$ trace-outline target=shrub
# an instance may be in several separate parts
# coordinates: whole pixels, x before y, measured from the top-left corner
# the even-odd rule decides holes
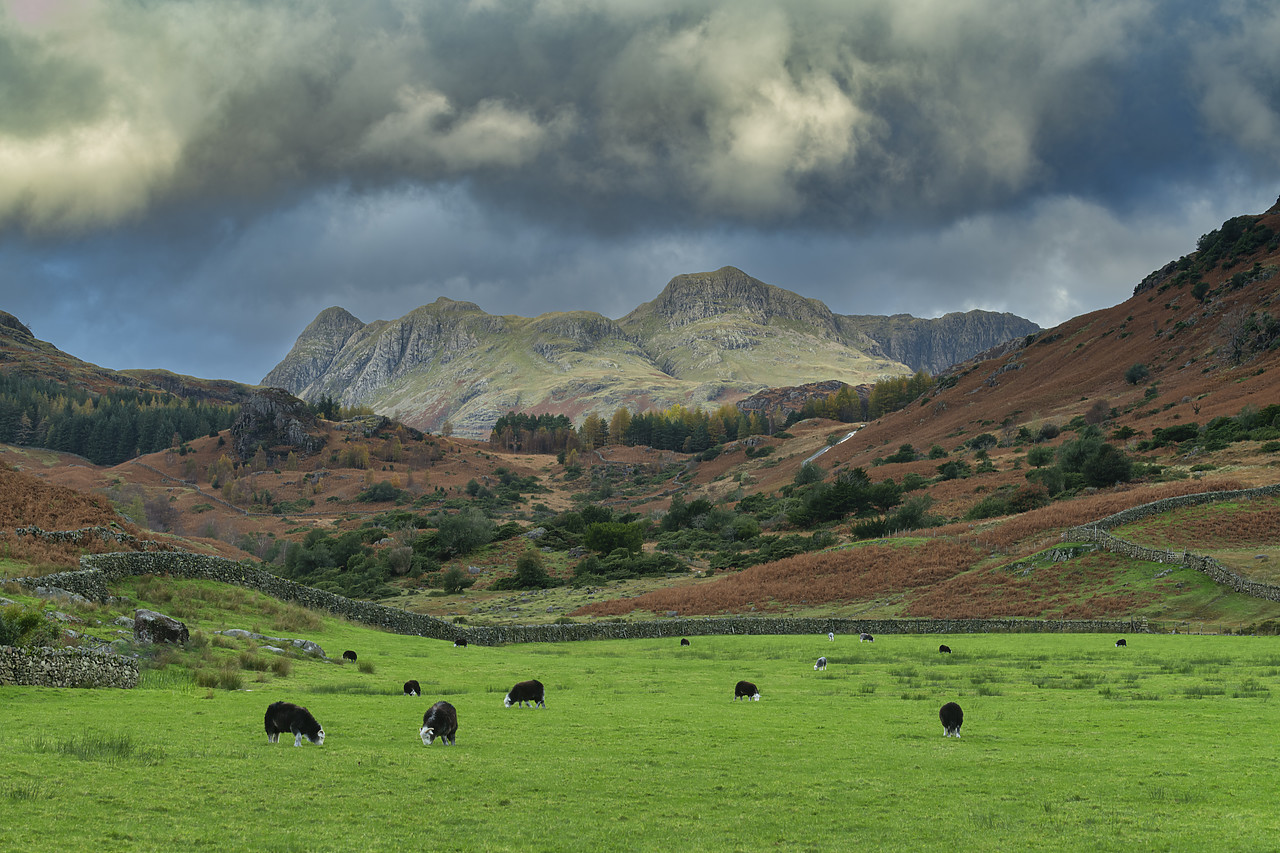
[[[458,566],[452,566],[441,575],[442,589],[449,594],[456,594],[473,585],[476,581],[467,571]]]
[[[805,462],[797,472],[794,478],[795,485],[807,485],[821,481],[825,476],[825,470],[819,465],[813,462]]]
[[[396,501],[407,496],[404,491],[394,486],[388,481],[379,481],[355,496],[355,500],[362,502],[387,502]]]
[[[928,452],[928,458],[931,460],[935,460],[945,458],[948,456],[948,452],[941,446],[937,444],[932,444]]]
[[[1038,446],[1030,449],[1027,454],[1027,462],[1034,467],[1040,468],[1052,463],[1055,454],[1053,448],[1042,446]]]
[[[517,561],[514,576],[500,578],[489,587],[496,590],[511,589],[540,589],[554,586],[555,582],[546,571],[541,555],[536,551],[527,551],[521,555]]]
[[[988,433],[982,433],[966,442],[971,449],[978,450],[984,450],[996,446],[999,442],[995,435]]]
[[[27,647],[48,646],[56,642],[60,633],[58,627],[45,616],[42,610],[14,604],[0,610],[0,645]]]
[[[917,454],[913,446],[909,443],[905,443],[899,446],[898,451],[885,459],[885,463],[901,463],[912,462],[916,460]]]
[[[1126,370],[1124,377],[1127,382],[1132,385],[1136,385],[1144,381],[1151,374],[1146,365],[1142,363],[1135,363]]]

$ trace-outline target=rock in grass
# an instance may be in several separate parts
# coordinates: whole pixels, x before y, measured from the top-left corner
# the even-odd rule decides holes
[[[189,630],[185,624],[169,616],[145,609],[137,609],[134,615],[134,640],[141,644],[166,643],[185,644],[189,639]]]

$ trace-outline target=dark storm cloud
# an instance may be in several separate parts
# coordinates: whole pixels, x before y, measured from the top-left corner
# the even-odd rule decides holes
[[[659,203],[667,218],[846,224],[887,215],[939,215],[1015,201],[1026,192],[1094,178],[1093,170],[1114,168],[1114,157],[1185,156],[1186,144],[1160,150],[1161,118],[1184,117],[1191,106],[1243,151],[1271,152],[1276,113],[1274,39],[1280,13],[1264,7],[1195,17],[1195,7],[1130,0],[1036,4],[1011,0],[838,2],[542,3],[248,2],[212,0],[186,3],[66,2],[41,18],[9,16],[0,37],[0,63],[12,73],[0,157],[11,169],[0,192],[0,215],[31,229],[93,227],[147,214],[157,205],[238,194],[264,201],[299,187],[469,180],[489,194],[523,193],[549,208]],[[1149,121],[1132,122],[1134,107]]]
[[[1196,237],[1230,216],[1269,207],[1280,177],[1280,7],[1260,2],[941,0],[674,0],[413,2],[398,0],[126,2],[122,0],[9,0],[0,16],[0,304],[70,352],[113,367],[152,366],[253,380],[265,373],[319,309],[339,303],[366,320],[396,317],[441,295],[473,301],[494,314],[585,308],[617,317],[654,295],[671,275],[732,265],[850,313],[938,313],[975,307],[1014,311],[1044,324],[1121,300],[1143,274],[1192,248]]]

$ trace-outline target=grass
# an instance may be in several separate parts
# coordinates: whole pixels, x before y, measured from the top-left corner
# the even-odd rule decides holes
[[[133,691],[0,687],[6,717],[0,731],[0,849],[350,850],[358,837],[361,849],[530,850],[732,850],[766,846],[826,851],[849,841],[888,850],[1107,849],[1247,849],[1267,846],[1280,822],[1267,797],[1240,797],[1241,785],[1263,785],[1274,775],[1272,694],[1280,680],[1280,638],[1132,634],[1127,649],[1100,635],[879,636],[873,645],[817,636],[697,637],[683,650],[675,639],[457,648],[448,643],[382,633],[326,617],[311,638],[331,651],[357,647],[374,671],[293,657],[290,677],[230,689],[202,689],[179,663],[147,672]],[[265,705],[280,698],[308,706],[327,730],[324,746],[268,745],[261,726]],[[459,710],[458,746],[423,748],[416,731],[429,704],[445,696]],[[547,710],[503,709],[502,697],[515,681],[535,677],[547,685]],[[962,739],[943,739],[936,709],[950,699],[965,706]],[[762,687],[760,703],[732,702],[732,685],[742,677]],[[225,659],[242,675],[238,650],[228,648],[201,671],[220,673]],[[412,677],[424,685],[422,698],[403,697],[400,685]],[[210,613],[207,631],[245,615]],[[811,669],[819,654],[831,661],[824,673]]]

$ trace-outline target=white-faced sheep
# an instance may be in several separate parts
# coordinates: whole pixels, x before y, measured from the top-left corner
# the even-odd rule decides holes
[[[738,682],[735,686],[735,693],[734,697],[735,701],[738,699],[743,698],[755,701],[759,701],[760,697],[760,693],[756,685],[750,682],[744,680]]]
[[[544,694],[544,686],[539,680],[530,680],[517,683],[509,692],[504,699],[504,707],[510,707],[514,704],[523,706],[527,703],[532,703],[532,707],[541,707],[545,709]]]
[[[322,745],[325,737],[323,729],[315,718],[306,708],[290,703],[279,701],[268,706],[264,719],[264,726],[270,744],[278,743],[280,733],[288,732],[295,735],[295,747],[300,746],[304,737],[313,744]]]
[[[430,746],[435,738],[440,738],[446,746],[455,744],[458,725],[456,710],[451,704],[445,701],[438,701],[424,714],[423,723],[419,733],[424,746]]]
[[[826,657],[824,656],[818,658],[813,668],[817,671],[825,671],[828,662]]]

